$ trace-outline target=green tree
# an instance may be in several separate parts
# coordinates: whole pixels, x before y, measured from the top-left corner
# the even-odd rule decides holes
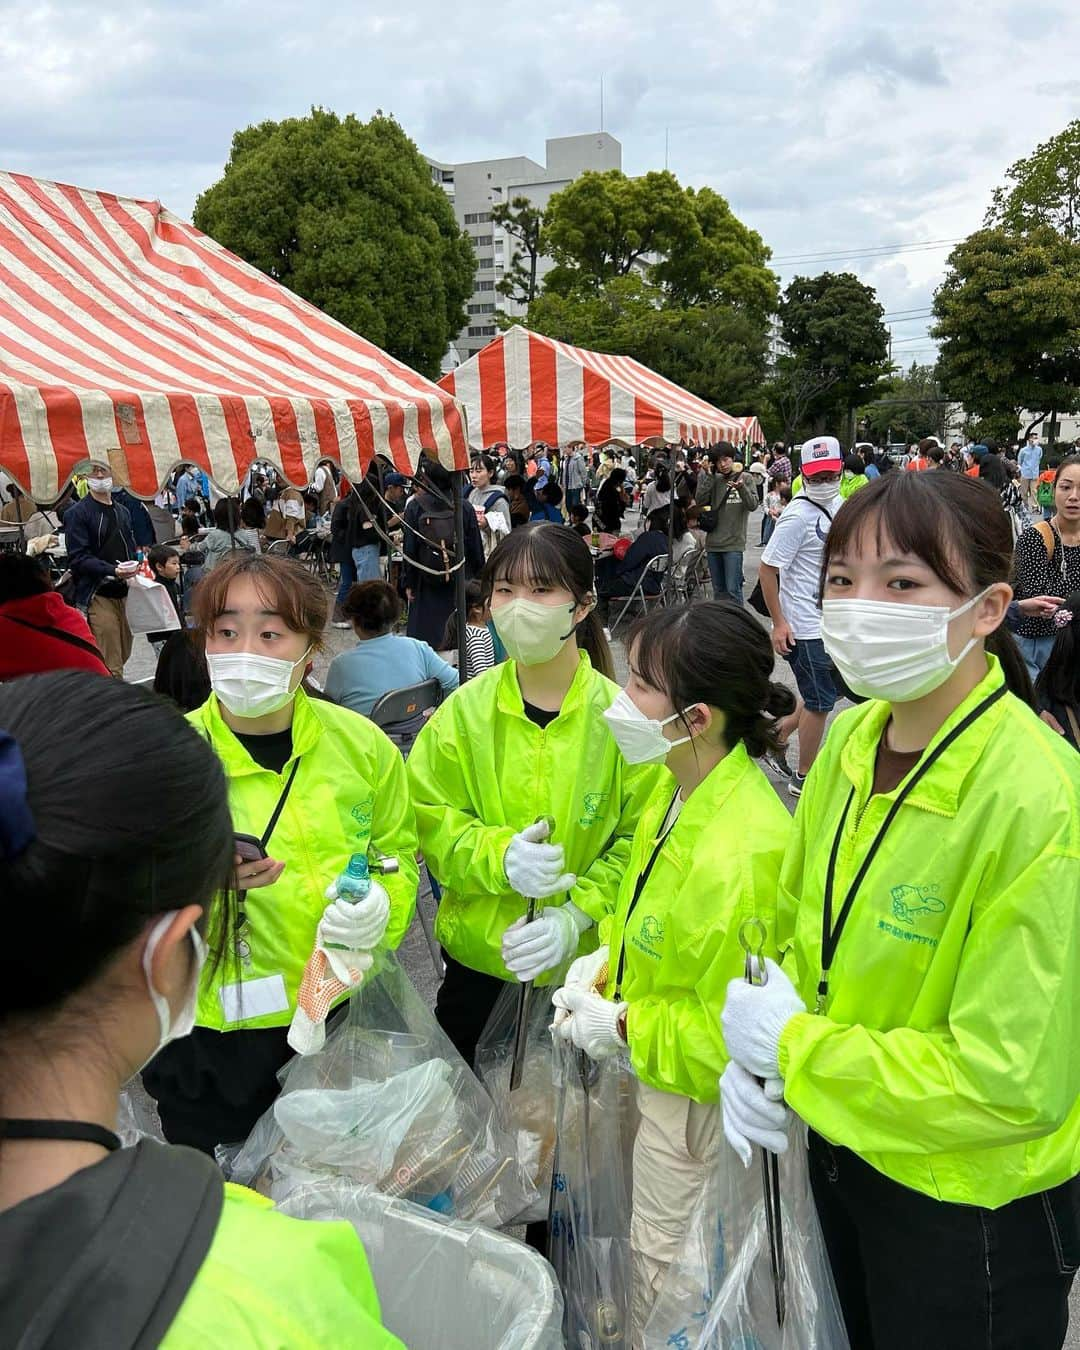
[[[1080,118],[1073,121],[1058,135],[1039,145],[1031,155],[1016,162],[1005,173],[1009,185],[995,189],[986,219],[987,227],[1001,227],[1010,232],[1017,233],[1045,227],[1052,229],[1071,242],[1080,244]]]
[[[1020,410],[1029,409],[1037,422],[1046,413],[1075,411],[1080,399],[1080,247],[1045,225],[1016,235],[999,228],[979,231],[957,246],[949,257],[947,277],[935,294],[933,309],[938,322],[932,333],[941,343],[938,370],[940,382],[949,397],[962,402],[968,414],[1001,425],[1010,417],[1014,435]]]
[[[725,304],[763,318],[775,312],[778,296],[776,276],[767,268],[771,252],[758,233],[745,226],[734,214],[725,198],[708,187],[699,190],[687,189],[686,195],[696,218],[698,231],[691,231],[655,265],[651,278],[664,290],[668,303],[674,307]]]
[[[865,407],[860,417],[869,438],[880,445],[886,438],[915,442],[927,436],[943,434],[948,403],[940,384],[935,366],[912,363],[907,372],[893,377],[883,386],[881,398]]]
[[[491,219],[516,241],[505,276],[497,285],[496,292],[509,299],[528,306],[535,299],[538,288],[538,261],[544,250],[542,235],[543,231],[544,212],[523,196],[517,196],[509,202],[494,206]]]
[[[421,373],[435,378],[447,344],[465,323],[465,301],[472,291],[475,259],[469,238],[459,230],[445,195],[432,183],[429,166],[395,120],[378,114],[367,123],[315,107],[307,117],[267,122],[236,132],[223,177],[198,197],[193,222],[233,252]]]
[[[811,410],[828,398],[839,379],[837,371],[785,353],[777,359],[762,392],[762,403],[771,422],[783,424],[782,439],[785,445],[794,445],[796,435],[809,430]]]
[[[844,435],[841,423],[851,409],[867,401],[889,370],[888,332],[882,320],[883,310],[873,289],[851,273],[822,273],[814,277],[794,277],[779,301],[781,336],[795,365],[834,376],[830,383],[812,396],[799,415],[821,432],[831,420],[835,433]]]

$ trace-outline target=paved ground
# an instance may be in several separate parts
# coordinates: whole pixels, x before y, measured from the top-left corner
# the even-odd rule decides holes
[[[404,964],[418,991],[433,1005],[439,981],[419,917],[407,935],[400,952]],[[328,627],[325,634],[325,646],[315,659],[315,678],[323,679],[332,656],[352,647],[354,640],[350,630],[342,631]],[[153,656],[145,637],[136,637],[131,659],[125,669],[125,677],[129,680],[152,680],[154,666]],[[757,545],[760,526],[760,513],[755,513],[748,526],[748,548],[744,559],[745,593],[749,594],[755,585],[761,549]],[[1063,1350],[1080,1350],[1080,1282],[1074,1289],[1071,1302],[1072,1318]],[[624,647],[617,632],[613,644],[617,676],[622,683],[626,676],[626,656]],[[777,659],[774,678],[794,689],[794,681],[787,663]],[[420,910],[433,921],[434,907],[430,892],[426,888],[419,898]],[[785,790],[784,782],[773,778],[782,802],[793,810],[796,802]],[[789,757],[792,763],[796,762],[797,746],[793,741]]]

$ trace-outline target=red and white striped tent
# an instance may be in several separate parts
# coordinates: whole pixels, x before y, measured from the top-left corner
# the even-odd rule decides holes
[[[629,357],[586,351],[515,325],[439,382],[466,410],[471,445],[478,448],[505,442],[518,449],[540,440],[558,446],[580,441],[594,446],[617,440],[630,446],[655,437],[671,444],[683,439],[701,444],[742,436],[741,423]]]
[[[740,444],[761,445],[766,444],[764,433],[758,418],[752,415],[738,418],[742,428],[740,439]]]
[[[271,461],[295,484],[308,482],[320,457],[330,457],[355,481],[375,454],[387,455],[401,472],[412,472],[422,449],[433,450],[448,468],[467,467],[467,444],[460,410],[444,391],[244,262],[156,203],[0,172],[0,464],[35,501],[54,500],[77,465],[92,457],[108,462],[137,495],[152,496],[178,461],[196,462],[225,492],[233,492],[255,457]]]

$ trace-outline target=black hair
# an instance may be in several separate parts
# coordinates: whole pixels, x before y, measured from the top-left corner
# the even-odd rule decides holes
[[[169,699],[186,713],[202,706],[210,696],[211,686],[203,646],[192,630],[182,629],[167,635],[158,658],[152,687],[156,694]]]
[[[857,551],[858,539],[869,531],[880,553],[890,544],[903,553],[916,555],[947,587],[959,596],[971,596],[996,583],[1009,583],[1013,564],[1013,542],[1011,526],[998,494],[988,483],[961,475],[933,472],[884,475],[848,498],[838,510],[825,541],[819,594],[823,594],[828,569],[835,558]],[[1008,689],[1029,706],[1035,707],[1031,680],[1012,635],[1003,624],[985,639],[985,649],[999,657]]]
[[[999,491],[1007,485],[1008,479],[1004,464],[1001,458],[995,454],[991,454],[984,457],[981,462],[979,472],[979,479],[985,482]]]
[[[493,457],[487,454],[474,454],[471,460],[471,467],[480,467],[487,471],[490,476],[494,477],[497,471],[497,462]]]
[[[1062,616],[1073,616],[1059,627],[1055,626],[1055,640],[1049,657],[1034,685],[1041,703],[1052,702],[1080,709],[1080,592],[1075,592],[1066,598],[1055,614]]]
[[[589,513],[589,509],[586,504],[579,502],[569,506],[569,513],[570,517],[583,523],[587,520]]]
[[[419,487],[432,493],[437,497],[441,495],[449,497],[453,490],[453,479],[450,471],[443,466],[435,456],[434,452],[424,451],[420,457],[416,477]]]
[[[580,606],[596,595],[592,555],[582,537],[569,527],[549,522],[541,522],[519,528],[501,540],[487,559],[481,577],[482,594],[485,605],[489,604],[496,581],[504,579],[514,583],[538,580],[570,592]],[[577,640],[588,655],[593,667],[609,679],[614,679],[614,667],[610,649],[594,607],[577,626]]]
[[[370,635],[377,636],[389,631],[401,617],[402,607],[400,598],[395,590],[383,580],[374,579],[352,584],[344,602],[343,612],[353,623],[355,627]]]
[[[850,452],[844,459],[844,466],[846,470],[855,475],[861,475],[865,474],[865,461],[858,455]]]
[[[147,560],[152,569],[162,568],[171,558],[179,558],[179,551],[171,545],[156,544],[148,551]]]
[[[480,581],[476,579],[467,580],[465,588],[466,617],[477,609],[483,609],[485,604],[482,587]],[[452,651],[458,648],[458,632],[457,611],[456,606],[451,612],[446,623],[440,649],[446,651]]]
[[[558,508],[563,499],[563,493],[559,484],[551,480],[549,480],[542,490],[544,494],[544,498],[547,503]]]
[[[263,504],[254,497],[250,497],[241,505],[240,516],[243,525],[254,530],[264,530],[266,526],[266,513]]]
[[[670,492],[671,488],[671,477],[667,465],[664,464],[657,467],[655,478],[655,486],[659,492]]]
[[[771,679],[775,660],[771,642],[763,627],[748,610],[727,600],[655,609],[640,618],[631,629],[627,644],[636,674],[647,684],[666,694],[689,732],[683,710],[702,702],[724,713],[723,738],[729,749],[741,742],[754,758],[779,749],[775,720],[792,712],[797,704],[791,689]]]
[[[205,906],[213,970],[234,948],[236,904],[230,888],[234,862],[233,831],[224,772],[217,755],[177,710],[146,690],[87,672],[62,670],[0,685],[0,726],[15,739],[25,764],[27,804],[36,836],[18,856],[0,863],[0,892],[4,896],[7,933],[0,954],[0,1020],[51,1010],[101,975],[119,952],[138,937],[151,918],[193,903]],[[27,959],[39,943],[42,913],[50,916],[47,960]]]
[[[52,584],[47,564],[44,560],[20,553],[4,552],[0,554],[0,604],[32,597],[52,590]]]
[[[232,533],[241,526],[241,511],[240,504],[235,498],[221,498],[215,505],[213,509],[213,518],[217,528]]]

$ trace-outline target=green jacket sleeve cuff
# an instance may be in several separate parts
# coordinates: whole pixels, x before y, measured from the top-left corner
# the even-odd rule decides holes
[[[807,1029],[808,1025],[819,1020],[815,1014],[802,1013],[793,1015],[787,1022],[782,1030],[778,1047],[778,1061],[780,1076],[786,1080],[793,1042],[797,1044],[801,1034]]]

